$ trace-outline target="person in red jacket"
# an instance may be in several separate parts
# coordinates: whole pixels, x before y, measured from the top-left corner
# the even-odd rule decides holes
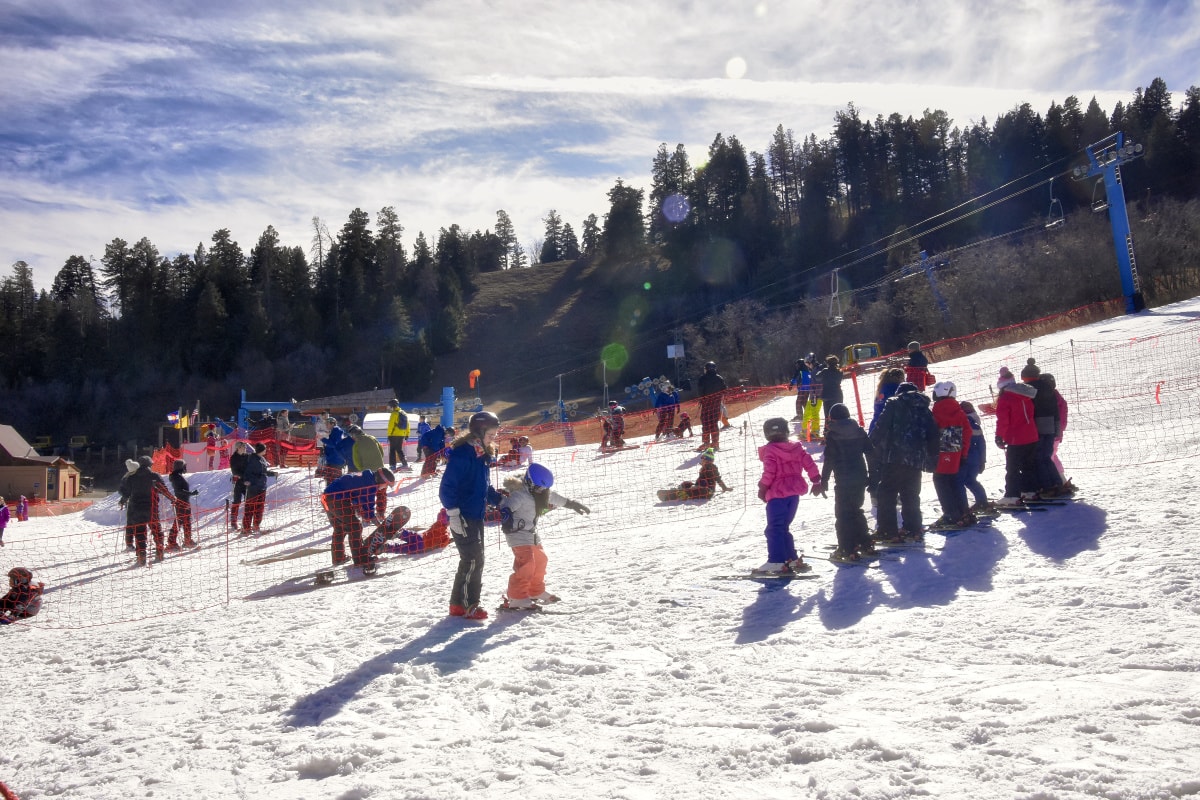
[[[1034,496],[1038,487],[1036,452],[1039,437],[1034,415],[1033,400],[1037,390],[1031,385],[1017,382],[1007,366],[1002,366],[997,384],[1000,393],[996,405],[997,428],[996,445],[1006,453],[1005,496],[996,502],[1002,506],[1021,505],[1023,495],[1030,498]]]
[[[928,368],[929,364],[928,359],[921,349],[920,342],[913,341],[908,344],[909,357],[905,369],[905,380],[915,385],[920,392],[924,392],[926,388],[934,384],[935,378]]]
[[[954,528],[969,527],[979,520],[968,510],[965,486],[959,483],[958,474],[964,458],[968,450],[972,433],[969,419],[956,400],[956,385],[950,381],[941,381],[934,385],[932,413],[939,430],[940,439],[938,460],[933,477],[934,487],[943,512],[942,517],[933,524],[933,528]]]

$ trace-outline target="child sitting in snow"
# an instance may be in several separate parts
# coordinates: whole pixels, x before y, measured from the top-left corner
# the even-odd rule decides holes
[[[500,503],[502,529],[514,556],[513,572],[510,576],[507,595],[502,608],[518,610],[535,609],[537,605],[556,602],[559,598],[545,590],[545,572],[548,560],[536,530],[539,517],[555,507],[562,507],[573,510],[580,514],[590,513],[588,508],[551,491],[554,479],[550,469],[532,462],[522,478],[510,477],[504,480],[504,489],[508,494]]]
[[[448,516],[445,508],[441,510],[434,525],[422,533],[404,527],[411,518],[411,512],[406,506],[400,506],[391,512],[386,520],[377,527],[367,541],[368,554],[373,557],[383,552],[402,555],[414,554],[446,546],[451,541],[448,529]]]
[[[720,486],[723,491],[730,491],[729,487],[724,483],[715,464],[715,451],[711,448],[707,448],[701,455],[701,468],[699,476],[695,482],[685,481],[677,487],[659,491],[659,500],[711,499],[714,495],[716,486]]]
[[[676,438],[682,438],[686,429],[687,436],[691,437],[693,433],[689,416],[686,411],[681,411],[679,423],[674,427],[673,432]]]
[[[803,478],[806,472],[811,482],[813,494],[820,494],[824,491],[817,466],[801,442],[789,442],[790,429],[788,421],[780,417],[766,420],[763,429],[767,444],[759,448],[758,455],[763,464],[763,473],[758,483],[758,498],[766,504],[767,525],[764,532],[767,540],[768,560],[756,573],[777,575],[806,572],[812,570],[797,553],[790,525],[796,513],[800,496],[809,492],[809,486]]]
[[[17,620],[31,617],[37,614],[40,608],[44,585],[40,582],[35,585],[32,581],[33,575],[29,569],[22,567],[14,567],[8,573],[11,589],[0,600],[0,625],[7,625]]]

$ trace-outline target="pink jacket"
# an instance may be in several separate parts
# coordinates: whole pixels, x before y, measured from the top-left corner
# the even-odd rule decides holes
[[[1038,441],[1039,437],[1034,419],[1032,397],[1037,390],[1027,384],[1018,384],[1003,388],[996,403],[996,433],[1008,445],[1023,445]]]
[[[766,500],[807,494],[809,487],[804,478],[805,472],[813,484],[820,483],[820,472],[815,462],[805,449],[801,442],[770,442],[759,448],[758,455],[764,466],[763,474],[759,482],[759,487],[766,490]]]

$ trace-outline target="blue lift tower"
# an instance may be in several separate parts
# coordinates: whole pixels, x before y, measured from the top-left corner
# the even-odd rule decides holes
[[[1125,144],[1123,132],[1117,132],[1086,148],[1088,163],[1074,168],[1072,175],[1076,181],[1094,179],[1092,209],[1096,212],[1107,210],[1111,227],[1126,305],[1126,313],[1135,313],[1146,309],[1137,272],[1132,235],[1129,224],[1121,175],[1120,166],[1142,155],[1144,147],[1140,144]],[[1103,196],[1097,193],[1103,185]]]

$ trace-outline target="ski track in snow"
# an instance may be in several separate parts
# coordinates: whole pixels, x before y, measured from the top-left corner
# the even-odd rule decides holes
[[[760,423],[770,415],[792,416],[790,396],[750,414],[749,441],[728,431],[717,462],[734,491],[710,500],[710,517],[654,501],[653,489],[694,473],[694,452],[654,447],[652,458],[630,451],[628,479],[648,488],[644,517],[633,529],[588,486],[586,461],[557,471],[556,486],[594,509],[586,519],[560,510],[543,519],[550,589],[564,597],[561,615],[502,614],[478,624],[444,616],[455,557],[429,556],[394,576],[137,622],[77,630],[9,626],[3,636],[9,714],[0,734],[0,776],[23,798],[523,798],[804,798],[872,800],[907,797],[1137,800],[1200,796],[1200,598],[1193,555],[1197,527],[1188,508],[1200,482],[1196,465],[1183,461],[1075,473],[1084,493],[1072,506],[998,519],[989,527],[944,539],[931,533],[927,551],[906,551],[872,569],[840,569],[817,558],[833,540],[832,499],[804,498],[793,531],[820,578],[773,585],[710,579],[755,567],[765,556],[762,507],[752,501]],[[1199,300],[1044,339],[1137,335],[1197,314]],[[120,522],[108,498],[86,514],[9,525],[8,542]],[[491,546],[484,577],[485,600],[494,607],[506,583],[511,554]],[[998,494],[1003,470],[986,421],[990,461],[982,480]],[[299,517],[277,525],[293,544],[321,535]],[[302,473],[284,473],[275,492],[305,492],[312,485]],[[262,555],[246,543],[230,569],[254,570],[237,560]],[[922,491],[926,515],[937,512],[928,479]],[[225,477],[199,474],[194,487]],[[128,571],[127,581],[145,581],[145,571]],[[954,362],[945,362],[937,374],[954,376]],[[8,567],[18,546],[0,551]]]

